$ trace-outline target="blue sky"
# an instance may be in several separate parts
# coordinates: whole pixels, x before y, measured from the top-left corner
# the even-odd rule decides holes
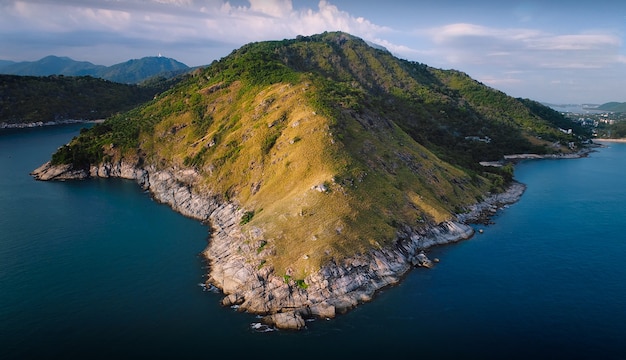
[[[471,1],[441,0],[435,1],[297,0],[0,0],[0,60],[33,61],[48,55],[65,56],[98,64],[110,65],[132,59],[161,54],[178,60],[190,66],[205,65],[228,54],[234,49],[252,41],[275,40],[330,31],[341,30],[382,45],[398,57],[445,69],[457,69],[490,86],[513,96],[555,103],[602,103],[612,101],[626,101],[626,51],[623,46],[626,33],[626,5],[617,1],[588,0],[568,1],[493,1],[479,0]]]

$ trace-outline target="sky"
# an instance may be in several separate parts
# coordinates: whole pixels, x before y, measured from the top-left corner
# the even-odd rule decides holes
[[[557,104],[605,103],[611,101],[626,102],[626,51],[624,44],[626,33],[626,6],[619,0],[535,0],[525,1],[503,0],[399,0],[84,0],[0,0],[0,60],[34,61],[49,55],[63,56],[107,66],[147,56],[167,56],[191,66],[207,65],[249,42],[287,39],[330,31],[343,31],[383,46],[399,58],[422,63],[436,68],[461,70],[482,83],[513,96]]]

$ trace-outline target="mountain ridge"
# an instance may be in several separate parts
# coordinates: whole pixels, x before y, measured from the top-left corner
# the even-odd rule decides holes
[[[168,78],[190,70],[188,66],[174,59],[160,56],[151,56],[138,59],[133,59],[110,66],[98,65],[85,61],[77,61],[67,57],[50,55],[36,61],[12,62],[4,61],[4,65],[0,62],[0,74],[31,76],[48,76],[53,75],[76,76],[91,76],[115,82],[136,84],[156,76],[160,76]]]
[[[50,162],[34,173],[40,179],[123,176],[135,179],[174,209],[204,209],[199,219],[210,223],[215,234],[204,253],[210,264],[209,283],[225,292],[224,304],[237,304],[243,310],[269,316],[268,322],[280,327],[302,328],[306,316],[332,317],[370,299],[376,290],[396,282],[414,265],[425,264],[423,252],[431,245],[468,238],[474,231],[462,219],[475,205],[513,186],[513,167],[481,167],[480,160],[499,160],[509,152],[532,152],[549,155],[570,154],[581,148],[587,139],[584,130],[571,125],[576,131],[567,135],[557,128],[568,120],[555,111],[529,99],[515,99],[475,81],[459,71],[447,71],[400,59],[349,34],[334,32],[283,40],[247,44],[205,68],[195,70],[188,78],[146,104],[94,126],[57,151]]]

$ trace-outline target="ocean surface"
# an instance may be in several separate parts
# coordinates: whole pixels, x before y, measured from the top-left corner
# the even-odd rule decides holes
[[[416,268],[398,285],[382,290],[374,300],[332,320],[318,320],[307,323],[307,329],[300,332],[278,331],[259,333],[250,327],[258,318],[218,304],[222,296],[201,287],[206,265],[199,254],[210,240],[207,226],[178,214],[154,201],[132,181],[108,180],[37,182],[28,173],[50,158],[51,153],[78,133],[80,124],[32,129],[0,130],[0,359],[113,359],[174,358],[178,359],[235,358],[353,359],[380,356],[387,358],[472,359],[626,359],[626,144],[609,144],[586,158],[566,160],[530,160],[516,166],[516,178],[528,186],[521,200],[504,210],[470,240],[433,249],[428,254],[441,260],[433,269]]]
[[[545,104],[548,106],[557,111],[562,112],[566,112],[578,114],[597,114],[606,112],[606,111],[594,109],[594,107],[599,105],[588,105],[586,106],[582,104],[565,104],[561,105],[549,104]]]

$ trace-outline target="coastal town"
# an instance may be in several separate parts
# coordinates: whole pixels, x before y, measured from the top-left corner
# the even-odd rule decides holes
[[[626,128],[626,112],[620,111],[600,110],[604,106],[583,104],[581,105],[550,105],[550,107],[560,112],[565,116],[584,127],[590,129],[594,138],[600,139],[621,138],[626,136],[626,133],[623,128]],[[566,131],[569,129],[565,129],[561,131]]]

